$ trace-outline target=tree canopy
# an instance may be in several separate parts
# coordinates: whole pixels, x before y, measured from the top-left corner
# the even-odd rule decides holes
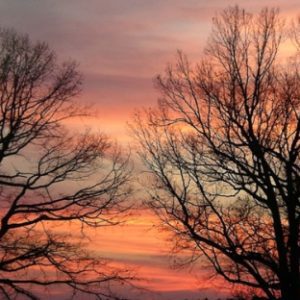
[[[0,34],[0,225],[0,292],[3,298],[11,299],[17,296],[32,299],[43,298],[43,288],[49,286],[55,287],[47,290],[50,294],[58,286],[72,295],[86,293],[105,300],[112,296],[108,283],[114,281],[123,281],[131,275],[127,272],[114,268],[101,259],[93,256],[83,249],[72,233],[64,225],[69,221],[93,227],[118,223],[117,213],[125,209],[124,201],[130,190],[126,187],[129,177],[127,162],[104,134],[93,134],[89,132],[75,132],[67,129],[64,122],[70,118],[85,115],[87,111],[74,100],[81,88],[81,76],[74,61],[59,63],[54,52],[43,42],[31,42],[28,36],[18,34],[12,30],[1,29]],[[51,224],[55,224],[55,230]]]
[[[265,296],[269,299],[299,299],[299,263],[300,179],[299,158],[300,140],[299,31],[296,26],[285,25],[276,9],[263,9],[259,14],[251,14],[238,7],[229,7],[213,19],[213,30],[201,60],[193,66],[180,51],[177,63],[169,66],[164,74],[157,77],[156,83],[161,95],[156,107],[136,115],[133,131],[139,144],[139,153],[147,169],[153,175],[148,177],[150,198],[149,203],[165,225],[174,233],[174,244],[177,251],[189,249],[191,254],[186,263],[191,263],[200,258],[205,259],[216,273],[229,282],[253,289],[253,293]],[[288,53],[281,51],[288,42],[290,47]]]

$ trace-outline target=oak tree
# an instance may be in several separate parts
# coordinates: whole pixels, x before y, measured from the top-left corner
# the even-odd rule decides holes
[[[199,258],[206,260],[216,273],[231,283],[254,289],[254,293],[273,299],[293,300],[300,298],[299,263],[300,178],[300,103],[299,32],[296,26],[290,27],[284,24],[276,9],[265,9],[257,14],[251,14],[237,7],[230,7],[213,19],[213,30],[199,64],[192,65],[181,52],[176,64],[168,67],[165,74],[157,77],[156,83],[161,95],[156,108],[137,114],[133,130],[140,147],[140,155],[152,176],[147,179],[151,183],[149,203],[163,222],[174,234],[174,244],[177,252],[190,250],[189,262],[193,262]]]
[[[59,63],[55,54],[44,42],[31,42],[28,36],[19,34],[12,30],[1,29],[0,34],[0,293],[2,298],[11,299],[17,297],[32,299],[43,298],[46,286],[48,293],[63,291],[72,295],[86,293],[92,297],[107,299],[112,296],[107,283],[126,280],[130,274],[112,267],[105,261],[80,248],[80,237],[72,235],[69,228],[79,228],[89,226],[95,227],[117,223],[116,214],[125,208],[124,201],[129,191],[126,186],[129,176],[126,166],[128,162],[111,144],[108,138],[103,134],[94,134],[87,132],[67,130],[66,121],[71,118],[86,115],[85,109],[74,100],[81,88],[81,76],[74,62]],[[72,223],[71,227],[65,227],[68,221]]]

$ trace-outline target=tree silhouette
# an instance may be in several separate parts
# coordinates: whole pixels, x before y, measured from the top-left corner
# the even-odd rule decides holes
[[[173,231],[176,252],[188,249],[193,253],[186,262],[191,263],[200,257],[205,259],[215,271],[229,282],[246,286],[259,291],[270,299],[299,299],[299,222],[300,178],[299,157],[300,139],[299,31],[291,30],[282,20],[275,9],[265,9],[255,16],[237,7],[225,9],[213,21],[213,31],[202,59],[196,66],[192,66],[181,52],[176,66],[169,66],[164,76],[158,76],[156,83],[161,93],[157,108],[136,115],[133,131],[140,146],[140,156],[153,176],[147,179],[151,184],[151,206],[162,220]],[[290,39],[297,42],[294,56],[287,59],[285,53],[280,52],[282,44]]]
[[[72,295],[86,293],[105,299],[111,297],[108,283],[114,281],[122,281],[131,274],[112,267],[103,260],[97,258],[80,248],[80,242],[72,242],[72,234],[62,227],[68,221],[75,221],[80,224],[95,227],[117,223],[116,214],[125,208],[124,201],[129,191],[125,186],[130,174],[126,170],[127,161],[122,158],[121,153],[112,146],[104,134],[79,133],[73,134],[67,131],[62,122],[72,117],[85,115],[85,110],[75,102],[74,98],[80,90],[81,78],[74,62],[59,64],[54,54],[44,42],[32,43],[27,36],[22,36],[11,30],[2,30],[0,32],[0,216],[1,220],[0,235],[0,292],[3,298],[11,299],[19,296],[23,298],[37,299],[41,296],[43,286],[53,286],[51,292],[61,288],[66,292],[72,290]],[[51,224],[60,225],[55,230]]]

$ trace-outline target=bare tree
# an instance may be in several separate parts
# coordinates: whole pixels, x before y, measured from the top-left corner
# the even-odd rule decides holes
[[[299,300],[299,224],[300,176],[299,159],[300,137],[300,94],[299,49],[287,60],[287,53],[280,52],[281,46],[291,37],[289,28],[274,9],[264,9],[256,16],[236,7],[225,10],[213,20],[213,31],[200,64],[192,67],[181,52],[176,65],[168,67],[164,76],[158,76],[156,83],[161,92],[158,108],[137,114],[133,131],[140,145],[140,155],[152,174],[151,205],[161,219],[175,234],[175,250],[188,249],[193,253],[188,262],[204,257],[218,274],[230,282],[249,287],[271,299]],[[300,36],[295,31],[292,37]]]
[[[73,134],[67,131],[63,123],[67,118],[85,115],[84,110],[73,100],[80,90],[81,78],[74,62],[59,64],[54,54],[45,43],[32,43],[27,36],[20,35],[11,30],[0,30],[0,215],[1,219],[0,236],[0,293],[4,298],[11,299],[17,296],[32,299],[42,297],[43,287],[48,286],[58,287],[67,292],[71,290],[73,295],[87,293],[100,299],[108,299],[111,295],[108,282],[123,281],[131,275],[112,267],[103,260],[97,258],[80,248],[80,242],[72,242],[77,238],[61,227],[54,229],[51,224],[63,226],[67,221],[78,222],[82,225],[96,227],[118,223],[117,213],[126,208],[124,201],[129,191],[125,186],[128,180],[127,161],[110,143],[104,134],[79,133]]]

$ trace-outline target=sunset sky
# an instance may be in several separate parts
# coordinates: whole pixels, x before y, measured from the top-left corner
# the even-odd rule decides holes
[[[178,0],[0,0],[0,26],[13,28],[22,33],[28,33],[33,40],[46,41],[56,52],[59,58],[63,60],[73,59],[77,61],[84,78],[83,89],[79,101],[93,105],[98,116],[75,125],[80,126],[90,126],[94,129],[99,129],[107,133],[125,147],[131,142],[127,126],[135,109],[155,104],[158,95],[153,86],[153,78],[164,70],[167,63],[174,61],[177,49],[183,50],[193,62],[201,56],[201,51],[209,35],[211,27],[211,18],[219,11],[230,5],[237,4],[253,12],[257,11],[266,6],[279,7],[283,15],[288,19],[300,14],[300,0],[294,0]],[[207,274],[201,267],[190,270],[171,270],[168,257],[169,245],[164,239],[165,235],[154,228],[155,218],[148,212],[142,211],[122,227],[93,231],[94,241],[93,250],[104,256],[109,257],[133,267],[142,279],[147,277],[143,285],[153,292],[144,292],[140,299],[178,300],[209,296],[217,297],[225,294],[217,284],[203,279]]]

